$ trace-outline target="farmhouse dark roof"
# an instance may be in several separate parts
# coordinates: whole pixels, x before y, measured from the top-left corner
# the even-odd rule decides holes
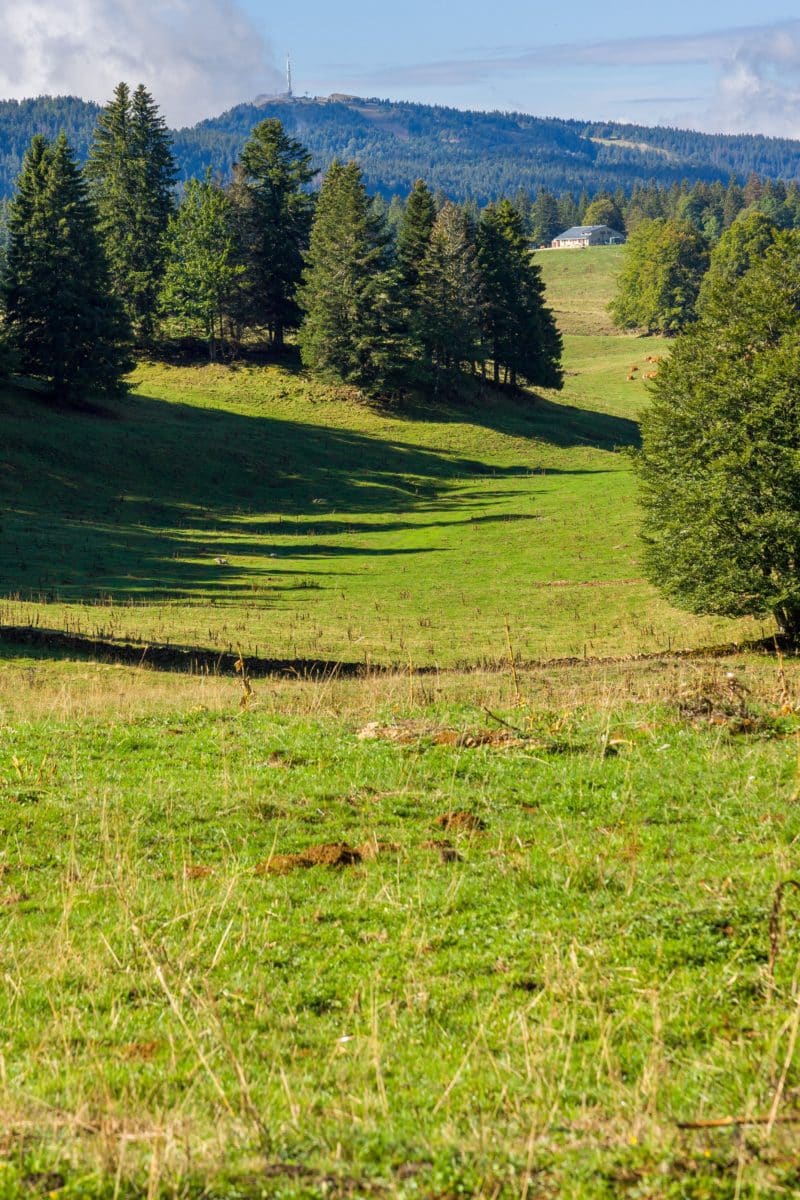
[[[589,225],[587,226],[575,226],[558,235],[557,240],[579,238],[588,236],[595,232],[608,230],[610,233],[616,232],[607,225]]]

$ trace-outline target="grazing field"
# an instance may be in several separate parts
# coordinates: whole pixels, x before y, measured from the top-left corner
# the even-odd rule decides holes
[[[98,413],[59,414],[27,391],[0,394],[0,1094],[0,1199],[147,1200],[752,1200],[800,1194],[800,969],[797,956],[800,816],[800,661],[761,654],[667,654],[770,632],[756,624],[696,619],[666,606],[641,578],[630,448],[659,341],[568,332],[564,393],[512,400],[491,390],[444,414],[375,412],[287,367],[139,367],[133,396]],[[280,657],[400,666],[365,678],[257,678],[157,671],[146,664],[151,642]],[[140,667],[93,661],[91,651],[25,644],[5,627],[23,624],[141,643]],[[592,254],[551,253],[549,285],[581,292],[588,328],[602,288],[579,275]]]
[[[683,1197],[786,1196],[800,1188],[794,1117],[800,1088],[794,1045],[798,1025],[797,900],[788,895],[771,978],[769,918],[777,884],[798,872],[797,667],[754,658],[499,674],[317,683],[262,681],[243,712],[237,682],[8,656],[0,676],[2,1054],[0,1195],[272,1197]],[[682,1130],[678,1123],[729,1118],[768,1120],[776,1124]]]
[[[640,377],[663,347],[655,340],[569,336],[564,393],[513,400],[489,390],[468,408],[440,415],[376,413],[283,368],[142,366],[136,377],[136,393],[101,416],[54,413],[25,393],[3,396],[4,463],[0,475],[0,593],[20,599],[0,606],[0,619],[117,637],[242,650],[245,654],[441,666],[497,660],[507,655],[506,619],[516,652],[524,659],[619,654],[715,643],[758,632],[752,625],[694,618],[665,605],[641,576],[634,486],[627,449],[637,442],[636,414],[647,393]],[[640,376],[628,382],[629,367],[638,364]]]
[[[614,293],[617,277],[622,266],[624,250],[622,246],[589,247],[581,250],[546,250],[537,252],[535,258],[542,271],[549,302],[556,314],[559,326],[564,333],[584,335],[612,335],[616,333],[608,311],[608,305]]]

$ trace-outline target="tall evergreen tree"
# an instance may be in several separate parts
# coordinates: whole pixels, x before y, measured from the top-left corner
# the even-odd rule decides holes
[[[395,283],[389,268],[388,233],[371,206],[358,165],[352,162],[344,165],[335,160],[327,173],[319,193],[298,301],[305,315],[298,335],[304,364],[322,376],[347,382],[377,393],[391,384],[402,364],[402,338],[398,322]]]
[[[122,377],[132,364],[126,346],[130,331],[121,306],[111,292],[107,266],[95,226],[96,216],[83,178],[63,133],[52,146],[36,136],[26,156],[9,216],[10,241],[4,291],[8,336],[25,372],[48,380],[58,401],[76,402],[92,389],[120,395],[125,389]]]
[[[448,202],[438,215],[433,228],[429,245],[420,268],[414,319],[416,336],[437,388],[449,373],[452,377],[465,363],[482,359],[481,340],[483,309],[482,279],[470,222],[463,209]]]
[[[303,271],[303,255],[307,246],[313,210],[313,200],[307,188],[315,174],[310,155],[300,143],[288,135],[278,119],[270,118],[256,125],[242,151],[230,195],[236,208],[241,238],[247,254],[248,270],[248,323],[266,329],[274,346],[282,347],[285,331],[299,326],[301,314],[296,295]]]
[[[172,155],[170,135],[151,94],[140,84],[132,95],[126,83],[119,83],[112,99],[99,115],[86,169],[99,219],[99,227],[109,265],[113,290],[124,305],[136,335],[146,341],[151,337],[165,259],[164,235],[174,204],[175,163]]]
[[[800,314],[797,279],[800,275],[800,234],[781,234],[742,276],[712,297],[695,325],[679,338],[668,361],[658,373],[653,398],[643,418],[643,446],[638,461],[644,516],[643,535],[647,575],[673,602],[694,612],[733,616],[773,614],[782,633],[796,645],[800,640]]]
[[[161,307],[167,321],[183,333],[201,332],[208,345],[209,357],[214,362],[218,344],[224,339],[226,316],[236,308],[237,294],[246,270],[241,248],[238,242],[231,203],[225,193],[208,178],[202,182],[193,179],[188,183],[180,206],[170,219],[167,236],[169,252],[161,293]]]
[[[535,246],[548,246],[561,230],[559,208],[555,196],[544,190],[540,190],[537,195],[533,206],[531,238]]]
[[[418,281],[420,268],[429,244],[437,213],[434,197],[422,179],[416,181],[407,199],[397,237],[396,257],[401,281],[405,288],[414,290]]]
[[[485,341],[492,357],[495,383],[499,381],[500,369],[504,368],[510,382],[515,386],[520,376],[535,386],[557,388],[562,386],[561,357],[561,340],[551,311],[546,305],[541,271],[530,255],[519,214],[506,199],[484,210],[478,233],[478,252],[483,284]]]

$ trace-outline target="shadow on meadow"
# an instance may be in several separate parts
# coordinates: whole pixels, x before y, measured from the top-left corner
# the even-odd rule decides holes
[[[561,449],[584,447],[612,451],[620,448],[637,447],[640,443],[640,431],[637,421],[600,411],[585,410],[533,392],[512,392],[486,387],[463,403],[444,407],[436,411],[436,422],[470,423],[507,436],[538,440]],[[430,410],[418,404],[397,412],[397,417],[416,420],[431,420]]]
[[[325,574],[279,560],[393,556],[437,552],[432,548],[385,545],[335,545],[321,539],[349,533],[383,534],[463,523],[447,517],[464,504],[463,484],[468,480],[530,478],[529,464],[502,466],[447,451],[321,425],[165,401],[136,393],[98,413],[62,413],[29,392],[8,392],[3,395],[4,457],[0,467],[0,595],[55,595],[67,601],[106,597],[155,600],[181,597],[206,602],[257,599],[322,587]],[[566,422],[559,444],[585,444],[591,427],[615,445],[629,439],[634,423],[536,400],[532,406],[493,397],[490,409],[447,413],[444,419],[474,422],[518,436],[545,437]],[[516,495],[531,496],[530,485],[518,490],[479,489],[482,504],[507,503]],[[465,517],[464,523],[535,519],[531,514],[506,512]],[[298,539],[290,547],[269,544],[270,536]],[[227,556],[252,560],[228,570]]]

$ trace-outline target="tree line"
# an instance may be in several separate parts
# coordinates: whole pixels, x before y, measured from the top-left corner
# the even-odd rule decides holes
[[[627,196],[635,186],[659,185],[736,177],[742,184],[753,171],[763,178],[800,179],[796,141],[747,135],[712,135],[683,130],[544,119],[517,113],[464,112],[447,107],[344,97],[332,100],[307,98],[238,105],[224,114],[172,133],[179,182],[204,177],[207,168],[227,181],[252,128],[265,117],[278,117],[289,135],[303,139],[321,170],[345,153],[361,162],[369,191],[390,201],[395,194],[405,196],[419,175],[457,201],[473,200],[482,206],[499,195],[513,195],[519,186],[533,200],[543,188],[558,199],[570,193],[576,201],[584,188],[591,198],[602,190],[622,189]],[[99,108],[73,97],[41,97],[22,101],[0,101],[0,197],[10,196],[31,136],[39,132],[52,140],[63,127],[81,162],[88,153]]]
[[[369,195],[359,165],[334,161],[315,192],[315,169],[308,151],[272,117],[254,127],[226,185],[210,176],[189,181],[178,201],[171,137],[150,94],[141,86],[132,92],[123,82],[99,115],[84,169],[63,132],[52,141],[35,135],[25,156],[1,239],[4,363],[49,382],[58,397],[71,402],[92,389],[119,393],[136,348],[154,349],[162,337],[204,339],[210,359],[264,340],[279,351],[289,331],[296,332],[303,362],[313,372],[388,398],[419,387],[441,393],[458,391],[465,370],[503,383],[561,387],[561,340],[546,304],[539,269],[531,260],[523,217],[513,203],[503,199],[480,212],[447,201],[418,180],[399,214]]]
[[[626,329],[641,328],[653,333],[676,334],[700,318],[709,286],[724,261],[738,260],[745,249],[756,245],[761,252],[783,231],[800,229],[800,191],[795,187],[751,178],[743,188],[732,181],[721,195],[721,189],[701,185],[669,197],[671,205],[640,203],[635,210],[629,207],[627,222],[629,231],[617,293],[610,310],[616,325]]]

